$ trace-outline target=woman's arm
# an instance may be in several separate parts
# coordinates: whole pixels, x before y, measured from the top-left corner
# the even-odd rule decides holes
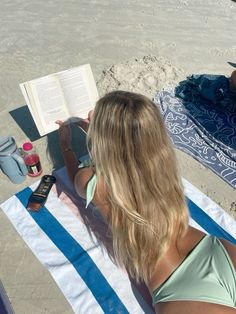
[[[78,168],[80,164],[77,157],[73,151],[71,144],[71,130],[69,125],[59,120],[55,122],[59,125],[58,135],[59,133],[59,141],[64,161],[68,176],[73,184],[77,192],[81,197],[86,198],[86,187],[89,180],[94,173],[92,168],[90,167]],[[80,127],[87,131],[89,123],[91,118],[92,112],[89,113],[88,119],[81,120],[79,127]]]
[[[92,167],[78,168],[79,162],[75,154],[72,149],[71,144],[71,131],[69,125],[64,123],[61,121],[55,121],[60,126],[59,131],[59,141],[68,176],[73,184],[78,195],[83,198],[86,198],[86,190],[88,182],[93,175],[94,175],[94,171]],[[97,184],[93,200],[92,201],[101,211],[102,214],[106,217],[108,213],[109,209],[107,204],[106,197],[107,192],[106,190],[105,183],[102,177],[100,177]],[[93,111],[89,111],[88,119],[84,119],[79,126],[80,127],[87,131],[89,123],[93,113]]]
[[[74,184],[74,179],[76,174],[78,170],[79,162],[75,154],[72,149],[71,142],[71,133],[70,126],[58,120],[58,121],[55,122],[59,125],[59,132],[58,130],[59,136],[59,141],[61,149],[61,153],[62,153],[66,168],[68,176],[73,184]]]
[[[70,127],[67,123],[63,123],[61,120],[57,120],[55,123],[59,125],[59,141],[61,149],[61,150],[65,164],[67,170],[68,176],[73,184],[74,184],[75,176],[78,171],[79,162],[75,154],[72,149],[71,142],[71,131]],[[88,114],[88,118],[86,119],[81,119],[78,126],[81,128],[86,132],[87,132],[89,125],[91,119],[93,114],[93,110],[90,110]]]

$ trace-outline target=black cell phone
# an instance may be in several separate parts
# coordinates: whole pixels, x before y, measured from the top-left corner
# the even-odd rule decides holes
[[[38,186],[34,192],[30,195],[28,202],[27,209],[33,211],[39,211],[40,208],[43,207],[46,201],[50,191],[53,185],[56,181],[56,179],[54,176],[50,175],[44,175],[41,179],[41,180]]]

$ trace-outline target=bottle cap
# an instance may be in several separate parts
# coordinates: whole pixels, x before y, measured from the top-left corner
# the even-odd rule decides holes
[[[32,149],[33,147],[32,143],[30,142],[25,142],[22,147],[24,151],[28,151]]]

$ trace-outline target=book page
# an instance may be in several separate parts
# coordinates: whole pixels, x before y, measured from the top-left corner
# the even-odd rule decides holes
[[[35,123],[40,134],[41,136],[45,132],[42,125],[40,117],[39,118],[36,108],[34,107],[36,106],[30,105],[34,103],[34,101],[30,92],[30,89],[27,82],[25,83],[20,84],[20,87],[25,100],[31,114]]]
[[[98,94],[95,81],[89,64],[87,64],[82,66],[65,71],[57,73],[66,100],[67,106],[70,116],[74,116],[82,118],[87,118],[88,112],[94,108],[95,104],[98,99]]]
[[[33,80],[28,82],[34,99],[34,104],[39,116],[42,125],[45,132],[44,134],[48,133],[57,129],[59,127],[55,123],[56,120],[61,120],[63,121],[69,118],[69,113],[67,109],[65,100],[64,95],[57,77],[55,74]]]

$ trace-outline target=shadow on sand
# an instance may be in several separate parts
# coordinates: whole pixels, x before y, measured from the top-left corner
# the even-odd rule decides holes
[[[11,116],[23,131],[26,135],[32,142],[40,138],[40,135],[35,124],[30,112],[28,108],[29,107],[25,105],[21,107],[20,107],[9,112],[9,113]]]
[[[11,116],[26,135],[27,138],[32,142],[33,142],[41,138],[41,137],[38,131],[35,123],[29,110],[27,105],[23,106],[9,112]],[[54,170],[61,168],[64,164],[64,162],[61,153],[59,144],[57,130],[46,135],[47,139],[47,145],[46,152],[49,159],[52,162]],[[79,128],[72,124],[71,123],[72,135],[72,146],[78,158],[87,154],[86,141],[86,137],[84,133]]]

